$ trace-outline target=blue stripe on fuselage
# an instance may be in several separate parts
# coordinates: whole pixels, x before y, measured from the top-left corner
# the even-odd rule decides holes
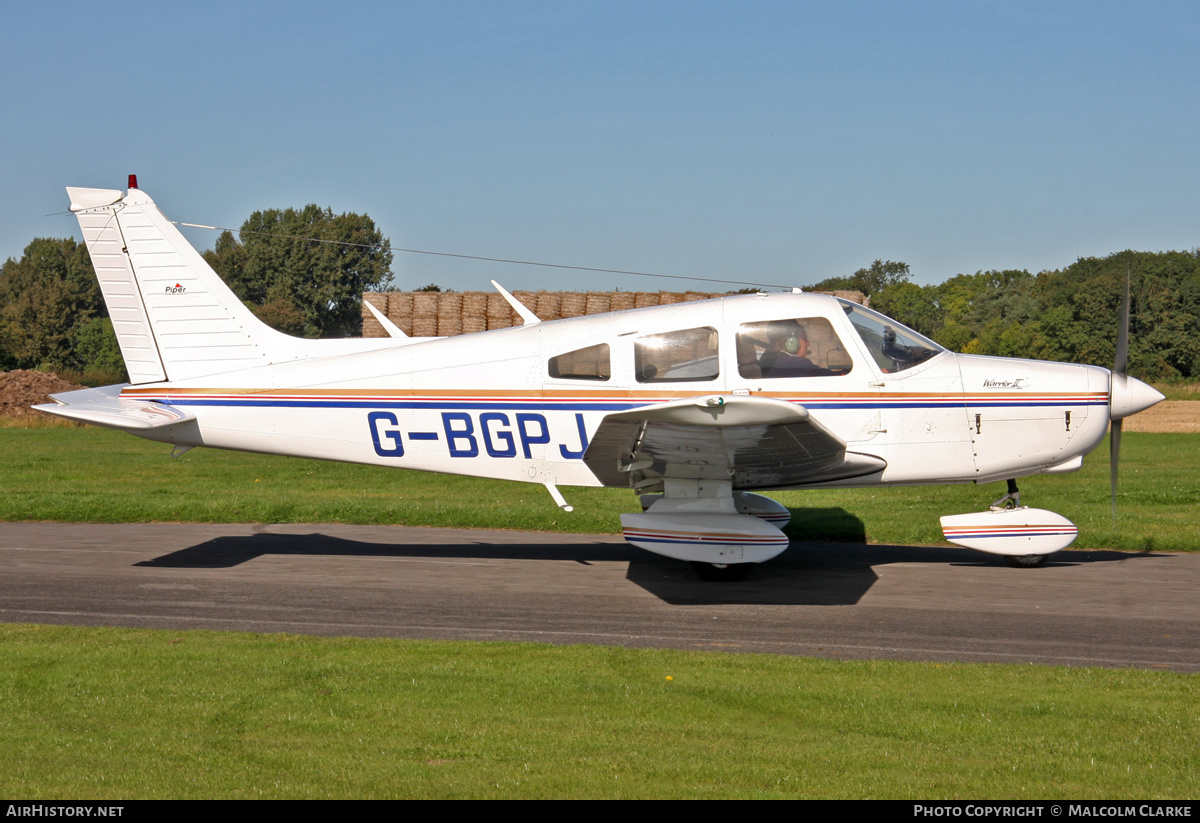
[[[663,401],[631,402],[626,401],[604,402],[554,402],[546,403],[523,401],[440,401],[344,400],[306,400],[225,398],[219,399],[166,398],[153,400],[168,406],[184,406],[379,409],[555,411],[626,411]],[[876,401],[855,403],[795,400],[789,401],[811,409],[909,409],[932,408],[1009,408],[1107,406],[1107,399],[1093,399],[1025,401]]]

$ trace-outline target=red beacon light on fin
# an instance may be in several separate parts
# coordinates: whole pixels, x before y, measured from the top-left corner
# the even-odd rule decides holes
[[[138,187],[136,174],[128,174],[128,188],[132,190],[133,189],[137,189]]]

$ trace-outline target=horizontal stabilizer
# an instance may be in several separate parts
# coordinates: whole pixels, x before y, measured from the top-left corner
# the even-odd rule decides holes
[[[121,398],[121,390],[130,384],[119,384],[93,389],[87,389],[51,395],[54,404],[34,405],[35,409],[62,417],[104,427],[128,431],[142,431],[164,427],[195,419],[193,414],[185,410],[160,404],[152,401]]]

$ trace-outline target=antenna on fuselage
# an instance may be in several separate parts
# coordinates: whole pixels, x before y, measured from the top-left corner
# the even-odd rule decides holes
[[[541,320],[530,310],[505,289],[496,280],[490,280],[491,283],[510,305],[521,317],[525,326],[530,326],[541,322]]]
[[[390,337],[395,338],[408,338],[407,334],[397,326],[374,306],[371,302],[364,299],[364,304]]]

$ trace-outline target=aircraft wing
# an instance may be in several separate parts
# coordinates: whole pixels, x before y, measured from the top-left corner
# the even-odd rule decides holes
[[[120,392],[128,384],[121,384],[92,389],[86,389],[50,395],[55,404],[34,405],[35,409],[59,416],[100,426],[127,431],[141,431],[173,425],[195,419],[193,414],[185,410],[149,401],[120,398]]]
[[[583,461],[605,486],[629,486],[641,491],[652,491],[664,478],[730,480],[734,490],[783,488],[869,475],[883,470],[887,462],[871,455],[847,453],[846,444],[815,421],[804,406],[780,400],[750,396],[711,395],[666,402],[606,416],[591,439]]]

